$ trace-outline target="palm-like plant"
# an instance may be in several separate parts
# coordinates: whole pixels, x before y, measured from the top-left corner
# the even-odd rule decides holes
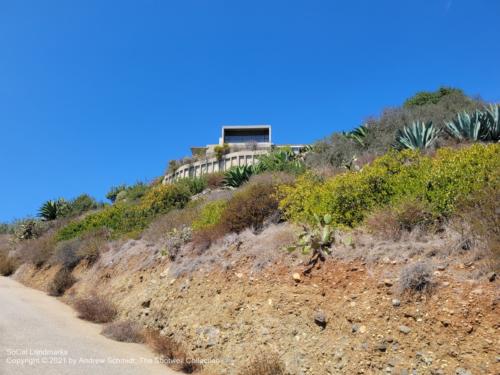
[[[458,114],[454,120],[446,122],[446,130],[450,135],[458,140],[465,140],[476,141],[485,140],[488,136],[487,117],[485,113],[478,111],[476,111],[471,115],[465,111]]]
[[[365,140],[367,136],[367,133],[368,129],[366,125],[362,125],[349,132],[342,132],[343,136],[354,141],[356,143],[362,147],[366,146],[365,145]]]
[[[227,186],[233,187],[237,188],[249,179],[254,172],[253,166],[249,165],[242,165],[244,166],[239,166],[231,168],[225,173],[225,177],[224,181]]]
[[[422,149],[429,148],[434,143],[438,136],[439,130],[435,128],[431,122],[423,123],[425,122],[416,121],[409,126],[397,131],[396,140],[392,147],[399,149]]]
[[[61,198],[57,200],[48,200],[40,207],[38,215],[40,217],[44,220],[49,221],[54,220],[64,215],[65,212],[68,206],[66,201]]]

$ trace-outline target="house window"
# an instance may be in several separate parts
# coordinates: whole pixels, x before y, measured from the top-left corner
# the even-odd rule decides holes
[[[255,142],[260,143],[269,143],[269,128],[264,128],[260,129],[256,128],[257,129],[224,129],[224,143],[251,143]]]

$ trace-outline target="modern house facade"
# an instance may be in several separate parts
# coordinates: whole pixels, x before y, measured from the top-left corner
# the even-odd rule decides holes
[[[192,160],[182,165],[178,166],[171,172],[166,174],[163,181],[165,183],[169,183],[181,178],[199,177],[205,174],[220,172],[224,172],[233,167],[238,166],[255,164],[258,160],[259,156],[270,152],[274,146],[272,142],[272,130],[270,125],[243,125],[233,126],[222,126],[221,135],[217,144],[209,144],[203,147],[191,147],[192,155]],[[301,145],[281,145],[290,147],[296,153],[305,146]]]

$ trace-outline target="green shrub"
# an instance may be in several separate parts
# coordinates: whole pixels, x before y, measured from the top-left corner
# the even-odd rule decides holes
[[[180,179],[175,182],[175,185],[177,185],[181,187],[184,187],[188,189],[191,195],[193,195],[201,193],[207,186],[207,180],[203,177],[194,177],[192,178],[186,178]]]
[[[122,234],[133,233],[140,231],[147,227],[154,217],[175,208],[183,208],[189,200],[191,194],[189,190],[184,186],[172,184],[166,185],[159,185],[149,188],[138,204],[132,204],[124,202],[116,202],[113,206],[108,206],[98,212],[91,214],[80,220],[74,221],[62,228],[58,233],[58,240],[62,241],[71,239],[79,236],[85,233],[101,228],[107,228],[115,236]]]
[[[150,187],[143,182],[137,182],[136,184],[128,186],[124,185],[113,186],[106,195],[106,198],[110,200],[112,203],[125,201],[129,202],[134,202],[140,200],[146,193]]]
[[[94,198],[87,194],[82,194],[68,202],[68,213],[64,216],[77,216],[85,212],[99,208],[101,205]]]
[[[447,87],[440,87],[439,89],[433,92],[426,91],[422,91],[417,93],[413,96],[407,99],[404,103],[404,107],[423,106],[429,104],[436,104],[440,102],[444,97],[452,95],[465,96],[463,90],[455,88]]]
[[[470,147],[459,149],[444,148],[437,151],[435,157],[425,156],[414,150],[407,150],[399,152],[391,152],[379,158],[359,172],[349,171],[322,182],[310,174],[299,177],[294,186],[284,186],[280,188],[281,201],[280,206],[291,220],[314,223],[314,214],[323,215],[331,213],[334,225],[354,226],[362,222],[369,212],[389,204],[398,204],[405,200],[415,199],[424,202],[434,214],[446,216],[453,212],[457,199],[479,189],[485,185],[494,171],[500,168],[500,144],[485,145],[477,144]]]
[[[106,198],[112,202],[113,203],[115,202],[117,197],[120,192],[125,190],[126,189],[126,185],[122,184],[123,185],[113,186],[112,186],[106,195]]]
[[[142,182],[139,182],[135,184],[130,186],[125,189],[125,194],[126,192],[124,199],[128,202],[134,202],[139,200],[146,195],[150,188],[148,185]]]
[[[58,233],[58,240],[62,241],[71,239],[79,236],[87,232],[101,228],[107,228],[115,235],[128,233],[145,228],[149,222],[151,213],[137,206],[131,206],[124,203],[116,203],[115,205],[107,207],[98,212],[91,214],[80,220],[74,221],[62,228]]]
[[[221,221],[222,215],[228,203],[224,200],[216,200],[205,205],[202,209],[197,219],[193,222],[192,227],[195,230],[199,230],[219,224]]]
[[[153,214],[164,213],[174,208],[180,209],[185,207],[191,196],[191,192],[188,187],[182,184],[167,184],[165,185],[159,185],[152,188],[145,194],[141,200],[140,206],[147,211],[151,211]]]
[[[214,150],[217,160],[222,160],[223,157],[230,152],[230,148],[228,144],[224,144],[222,145],[218,145],[214,147]]]

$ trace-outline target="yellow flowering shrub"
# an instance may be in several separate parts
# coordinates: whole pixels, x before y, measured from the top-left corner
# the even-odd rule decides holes
[[[420,200],[426,203],[435,214],[448,215],[453,211],[455,202],[461,197],[479,189],[491,182],[494,172],[500,170],[500,144],[475,144],[469,147],[458,149],[442,148],[433,157],[423,155],[415,150],[392,151],[374,161],[360,171],[349,171],[322,182],[309,173],[299,177],[294,186],[283,186],[279,188],[280,206],[290,220],[298,222],[313,222],[315,213],[319,215],[331,214],[335,225],[352,226],[359,224],[372,210],[388,205],[399,204],[407,200]]]

